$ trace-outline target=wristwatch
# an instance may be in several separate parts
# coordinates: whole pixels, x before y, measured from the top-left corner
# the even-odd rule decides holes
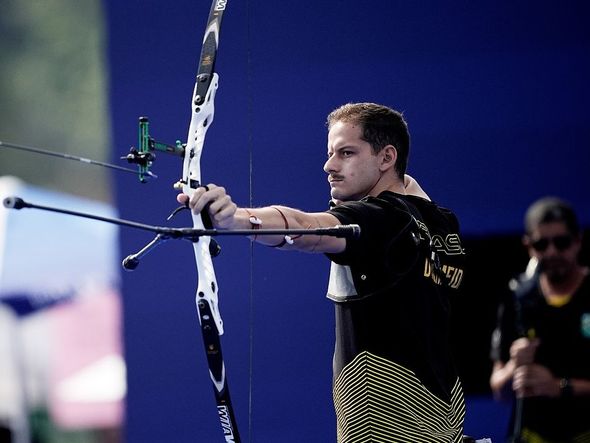
[[[561,397],[572,397],[573,395],[573,390],[572,385],[570,379],[566,377],[567,378],[561,378],[559,382],[560,391]]]

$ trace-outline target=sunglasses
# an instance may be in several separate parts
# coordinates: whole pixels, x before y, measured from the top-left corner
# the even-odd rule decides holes
[[[561,251],[565,251],[572,245],[573,241],[573,237],[569,235],[561,235],[553,237],[543,237],[531,242],[531,246],[538,252],[542,252],[546,251],[550,244],[553,244],[556,250]]]

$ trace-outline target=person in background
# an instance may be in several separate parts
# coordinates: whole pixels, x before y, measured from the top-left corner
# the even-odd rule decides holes
[[[512,298],[499,306],[497,326],[493,333],[491,355],[494,363],[490,381],[491,389],[497,398],[515,398],[510,439],[516,442],[590,442],[590,284],[589,269],[579,263],[578,257],[582,247],[582,238],[576,215],[571,206],[558,198],[546,197],[534,202],[526,211],[523,242],[530,256],[529,269],[519,280],[512,282]]]

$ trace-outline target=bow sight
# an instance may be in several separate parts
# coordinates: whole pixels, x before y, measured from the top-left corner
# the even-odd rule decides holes
[[[129,154],[120,158],[125,159],[129,163],[138,165],[138,175],[140,183],[145,183],[148,177],[156,177],[151,173],[150,168],[157,157],[154,151],[158,151],[178,156],[184,158],[186,144],[183,144],[179,139],[172,145],[157,141],[149,135],[149,118],[144,116],[139,118],[138,142],[139,148],[131,147]]]

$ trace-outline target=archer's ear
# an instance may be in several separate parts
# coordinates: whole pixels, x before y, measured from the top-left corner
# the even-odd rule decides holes
[[[386,145],[381,151],[382,156],[381,171],[385,171],[389,169],[394,169],[397,159],[397,152],[396,148],[392,145]]]

